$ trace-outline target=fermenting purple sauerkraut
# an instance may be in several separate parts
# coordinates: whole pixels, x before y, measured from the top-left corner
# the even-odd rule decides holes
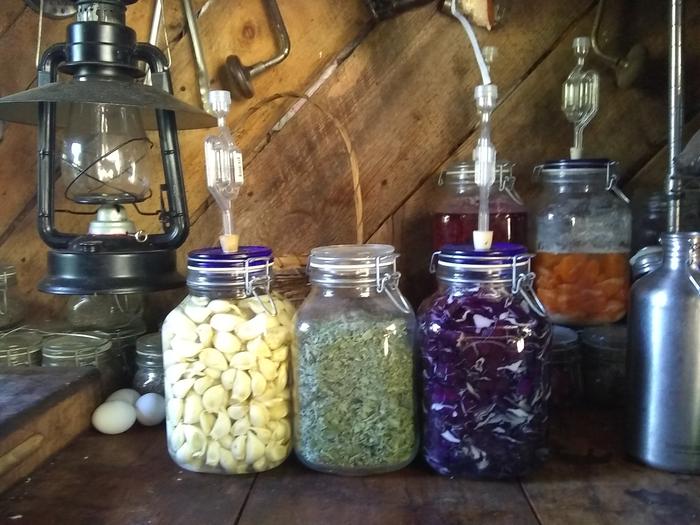
[[[525,474],[537,464],[543,451],[548,414],[547,407],[550,385],[545,362],[551,339],[551,329],[548,321],[532,309],[520,295],[512,295],[510,290],[488,284],[480,284],[467,289],[439,291],[424,301],[419,311],[419,323],[421,342],[421,368],[423,386],[424,454],[429,465],[442,475],[488,478],[508,478]]]

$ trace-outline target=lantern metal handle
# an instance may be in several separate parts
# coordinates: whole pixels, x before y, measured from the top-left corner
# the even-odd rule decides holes
[[[224,68],[229,80],[231,91],[239,98],[252,98],[254,94],[252,79],[269,69],[282,62],[289,56],[291,45],[287,30],[276,0],[265,0],[266,10],[269,16],[278,51],[273,57],[249,66],[244,65],[238,55],[230,55],[226,60]]]

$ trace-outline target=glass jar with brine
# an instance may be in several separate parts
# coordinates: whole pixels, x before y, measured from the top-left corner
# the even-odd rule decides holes
[[[300,460],[310,468],[324,472],[348,475],[364,475],[398,470],[413,461],[418,445],[414,377],[415,355],[414,349],[415,315],[398,288],[397,255],[391,245],[369,245],[341,245],[316,248],[311,252],[309,262],[310,293],[297,313],[293,351],[293,396],[295,407],[295,451]]]
[[[478,229],[479,188],[475,181],[475,165],[472,161],[457,163],[443,172],[438,180],[439,187],[432,213],[433,233],[433,248],[438,251],[443,245],[471,243],[473,231]],[[491,189],[489,202],[490,210],[490,226],[493,231],[493,242],[507,242],[525,245],[527,241],[527,212],[522,200],[514,188],[513,164],[506,162],[498,162],[496,172],[496,180]]]
[[[631,215],[628,201],[616,183],[615,163],[605,159],[581,159],[549,162],[536,168],[535,177],[539,185],[533,212],[533,242],[536,252],[534,267],[537,275],[536,290],[554,323],[576,326],[592,325],[616,322],[625,316],[630,280],[628,260],[630,255]]]
[[[291,394],[288,382],[288,360],[294,309],[290,302],[272,290],[272,251],[266,246],[240,246],[237,252],[224,253],[221,248],[205,248],[189,252],[187,282],[189,294],[166,318],[162,327],[162,352],[164,369],[168,449],[172,459],[182,468],[197,472],[227,474],[245,474],[265,471],[280,465],[291,451]]]

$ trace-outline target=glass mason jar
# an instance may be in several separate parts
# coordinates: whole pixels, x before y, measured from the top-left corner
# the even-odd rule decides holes
[[[550,355],[551,394],[550,403],[551,407],[569,407],[578,405],[583,397],[583,386],[581,356],[578,332],[562,326],[553,326],[552,349]]]
[[[530,271],[531,256],[523,246],[495,243],[490,251],[475,251],[472,246],[448,245],[434,255],[430,270],[437,274],[438,290],[424,301],[418,312],[423,388],[423,453],[429,465],[442,475],[498,479],[520,476],[530,471],[539,461],[545,442],[550,384],[547,366],[551,340],[551,326],[540,303],[532,289],[534,275]]]
[[[36,333],[28,332],[16,332],[7,334],[0,335],[0,367],[5,366],[41,366],[41,355],[42,337]]]
[[[185,469],[199,472],[241,474],[268,470],[281,464],[291,452],[291,429],[290,392],[288,382],[288,360],[294,310],[290,302],[271,290],[272,250],[261,246],[242,246],[237,253],[224,254],[220,248],[210,248],[193,251],[188,256],[188,297],[166,317],[162,327],[163,359],[165,374],[166,422],[169,452],[174,462]]]
[[[414,386],[415,358],[415,315],[398,288],[399,274],[396,270],[397,255],[391,245],[365,245],[340,245],[314,248],[310,255],[308,270],[312,290],[297,313],[293,351],[293,380],[295,411],[295,452],[303,463],[314,470],[345,475],[363,475],[398,470],[414,460],[418,447],[416,395]]]
[[[24,320],[25,312],[25,306],[20,292],[17,287],[17,274],[15,266],[7,264],[0,264],[0,329],[8,328],[19,324]]]
[[[122,327],[141,319],[143,314],[143,294],[112,294],[100,295],[94,294],[92,295],[78,295],[69,297],[66,316],[69,323],[74,327],[84,330],[103,330],[107,331]]]
[[[478,227],[479,188],[475,182],[475,166],[473,161],[455,164],[442,173],[438,181],[439,188],[432,211],[433,233],[433,245],[435,250],[439,250],[443,245],[471,243],[473,231]],[[490,226],[493,231],[493,242],[509,242],[523,245],[527,244],[527,211],[522,200],[514,189],[515,179],[512,173],[513,164],[500,161],[497,165],[496,181],[491,189],[489,202],[490,210]]]
[[[126,384],[130,384],[134,375],[136,367],[135,363],[136,343],[139,338],[147,332],[145,324],[141,319],[135,318],[130,324],[116,328],[108,329],[94,330],[93,332],[110,339],[112,343],[112,351],[119,356]]]
[[[627,199],[616,184],[615,164],[607,160],[564,160],[547,163],[536,168],[535,174],[539,187],[533,210],[535,258],[536,290],[554,323],[576,326],[602,324],[616,322],[625,316],[630,282],[629,257],[630,253],[631,215]]]
[[[124,384],[124,379],[122,363],[119,354],[113,351],[111,341],[101,334],[76,333],[72,334],[55,335],[44,338],[42,345],[42,367],[71,367],[94,366],[100,371],[103,393],[107,394],[112,392]]]
[[[136,354],[135,361],[136,369],[132,384],[133,388],[141,394],[152,393],[164,395],[164,373],[161,333],[152,333],[139,337],[136,343]]]
[[[585,397],[588,402],[594,405],[606,407],[619,407],[624,405],[625,397],[625,385],[627,345],[627,329],[625,325],[616,324],[604,326],[586,328],[582,331],[581,338],[583,345],[583,377]]]

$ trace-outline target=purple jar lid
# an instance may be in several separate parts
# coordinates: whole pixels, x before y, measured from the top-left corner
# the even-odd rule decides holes
[[[491,249],[487,250],[476,250],[473,245],[467,244],[449,244],[442,247],[439,255],[452,258],[467,257],[513,257],[519,255],[528,253],[527,249],[523,246],[518,244],[501,242],[492,243]]]
[[[220,247],[205,248],[192,251],[188,254],[188,269],[196,269],[237,268],[244,268],[247,260],[252,260],[248,263],[248,267],[263,266],[272,258],[272,251],[269,247],[263,246],[240,246],[238,252],[228,253],[224,253]]]

